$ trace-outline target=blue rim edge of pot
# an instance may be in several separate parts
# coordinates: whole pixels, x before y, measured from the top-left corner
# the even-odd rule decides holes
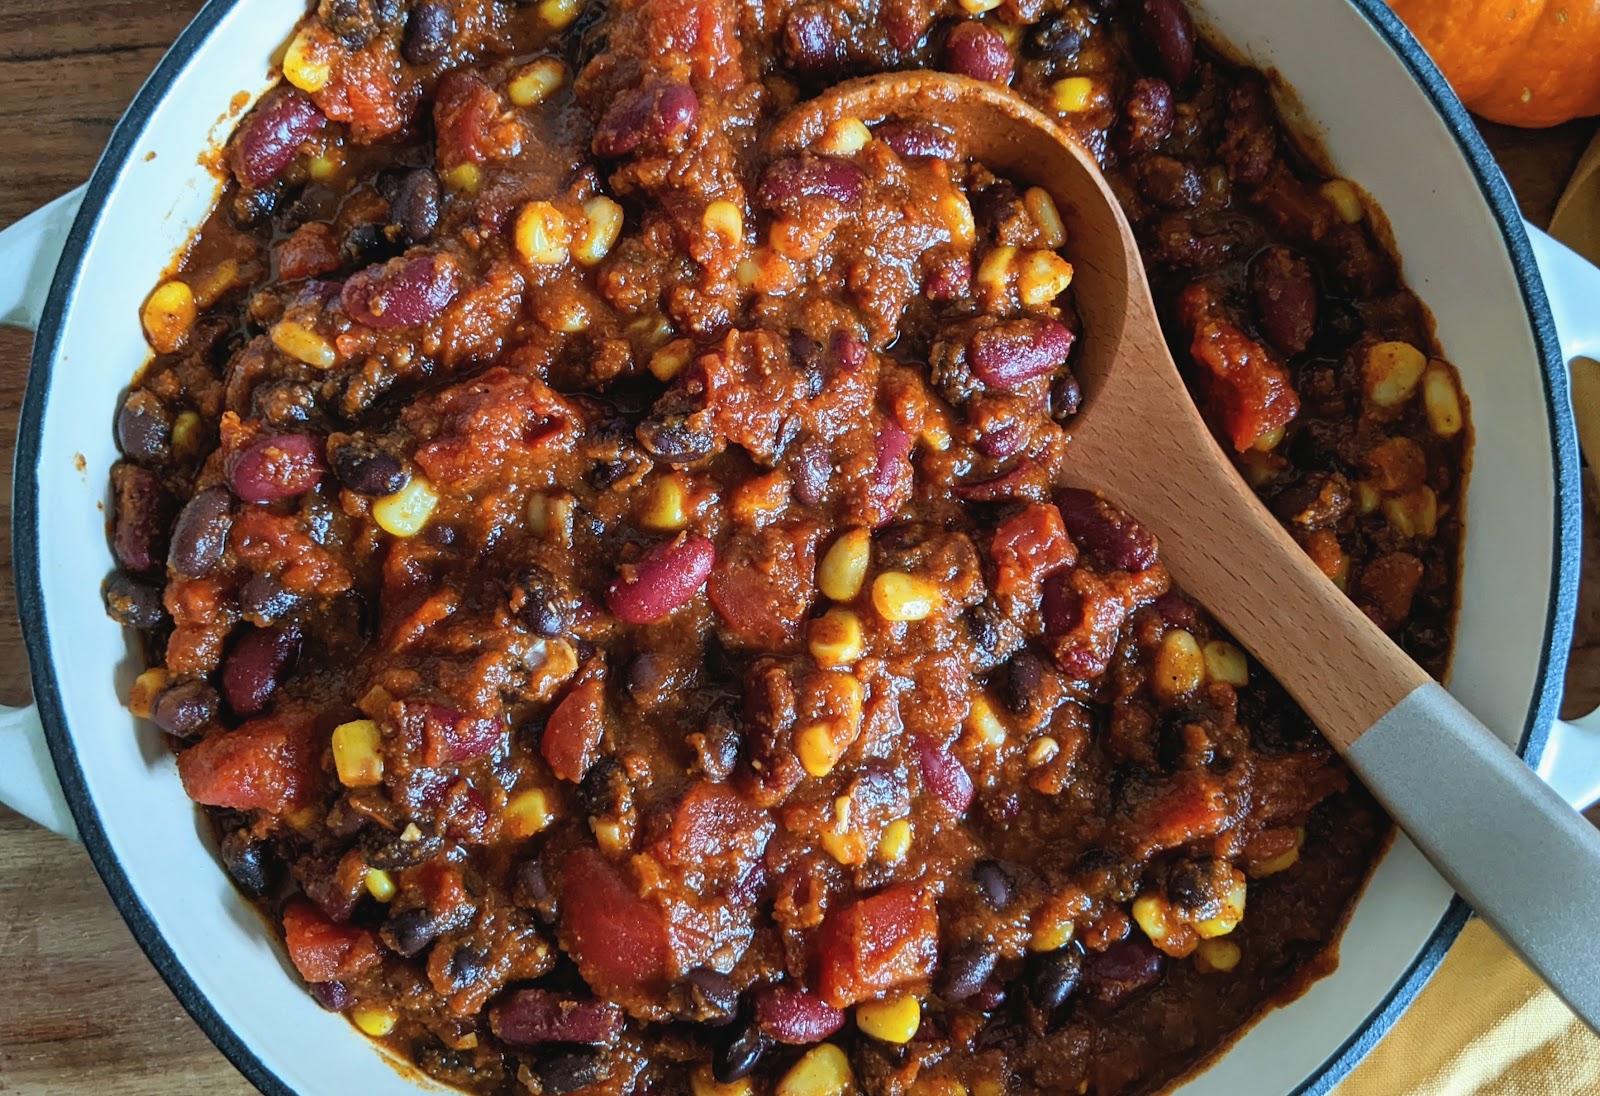
[[[106,200],[156,104],[238,0],[209,0],[154,70],[117,126],[90,180],[80,212],[68,238],[36,336],[15,454],[13,544],[18,600],[31,667],[33,689],[56,769],[83,841],[109,893],[142,949],[193,1019],[239,1071],[267,1096],[297,1096],[219,1016],[161,935],[110,846],[97,809],[88,796],[74,743],[67,731],[45,618],[39,551],[39,463],[47,388],[65,317],[76,291],[80,263]],[[1515,199],[1475,125],[1427,54],[1382,0],[1349,0],[1396,53],[1446,124],[1471,167],[1513,259],[1538,350],[1551,430],[1556,497],[1552,582],[1538,689],[1525,722],[1519,750],[1530,765],[1537,765],[1560,702],[1578,583],[1581,525],[1580,463],[1569,407],[1568,382],[1545,292]],[[1341,1081],[1394,1024],[1435,971],[1471,913],[1463,901],[1455,897],[1412,964],[1384,1000],[1349,1039],[1289,1096],[1323,1096]]]

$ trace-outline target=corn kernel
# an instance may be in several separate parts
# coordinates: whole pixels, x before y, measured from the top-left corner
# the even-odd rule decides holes
[[[1358,223],[1364,216],[1363,204],[1356,188],[1345,179],[1333,179],[1321,185],[1320,191],[1343,222],[1350,224]]]
[[[870,130],[860,118],[843,118],[833,123],[824,133],[816,145],[816,151],[824,155],[840,157],[855,155],[872,142],[873,136]]]
[[[1357,486],[1357,495],[1358,509],[1363,515],[1372,513],[1378,508],[1383,498],[1376,487],[1367,481],[1358,481]]]
[[[1248,684],[1248,662],[1242,650],[1233,644],[1217,640],[1206,643],[1203,649],[1206,673],[1212,680],[1242,688]]]
[[[702,226],[707,233],[718,238],[724,246],[733,247],[742,244],[744,236],[744,220],[742,211],[739,206],[728,200],[719,199],[710,203],[706,208],[702,216]]]
[[[1199,646],[1193,635],[1184,629],[1172,629],[1166,633],[1157,652],[1151,678],[1152,688],[1159,699],[1170,702],[1181,698],[1200,686],[1204,678],[1206,664]]]
[[[564,214],[548,201],[534,201],[525,205],[518,214],[514,231],[515,244],[518,252],[527,263],[534,265],[558,265],[565,262],[570,252],[571,234]]]
[[[1008,733],[993,704],[984,695],[977,695],[971,703],[965,726],[976,742],[991,749],[997,749],[1004,745]]]
[[[542,102],[561,87],[566,77],[565,65],[553,58],[542,58],[523,67],[514,74],[507,84],[507,96],[514,105],[520,107],[529,107]]]
[[[684,528],[688,521],[687,492],[682,478],[676,474],[666,474],[654,482],[646,498],[640,521],[644,527],[658,531],[675,532]]]
[[[1171,907],[1165,899],[1153,894],[1148,893],[1139,896],[1133,903],[1130,911],[1135,922],[1151,942],[1161,946],[1182,926],[1174,924],[1171,918]]]
[[[824,595],[835,601],[843,602],[852,600],[860,594],[870,562],[871,546],[870,532],[857,526],[840,535],[824,555],[818,567],[818,586]]]
[[[849,609],[833,608],[820,618],[811,622],[809,633],[809,650],[818,665],[830,668],[852,664],[861,657],[863,650],[863,637],[861,621],[857,614]]]
[[[903,860],[910,850],[913,835],[912,826],[907,819],[898,819],[889,823],[884,829],[879,841],[877,851],[879,859],[888,864],[894,864]]]
[[[1438,513],[1437,496],[1431,487],[1425,485],[1402,496],[1385,499],[1383,509],[1391,527],[1403,537],[1411,538],[1415,537],[1430,538],[1436,533]]]
[[[582,10],[584,0],[543,0],[538,4],[537,11],[539,16],[551,29],[560,30],[571,25],[578,17]]]
[[[546,829],[555,819],[555,812],[550,797],[543,789],[535,788],[515,794],[506,805],[502,820],[504,831],[513,838],[525,838],[534,836]]]
[[[921,1003],[915,996],[906,995],[879,1000],[864,1002],[855,1009],[856,1025],[863,1034],[880,1041],[895,1044],[906,1044],[914,1038],[921,1022]]]
[[[1060,743],[1052,736],[1041,736],[1033,741],[1030,745],[1027,757],[1028,764],[1032,767],[1037,767],[1050,763],[1060,752]]]
[[[442,176],[443,180],[451,189],[467,195],[475,195],[481,187],[482,176],[480,168],[475,163],[463,163],[446,171]]]
[[[1414,392],[1427,364],[1427,359],[1420,350],[1408,343],[1396,341],[1376,343],[1368,350],[1364,364],[1364,379],[1368,397],[1376,406],[1388,408],[1396,407],[1408,400]]]
[[[282,64],[283,75],[288,82],[300,90],[312,94],[321,91],[331,80],[331,67],[324,48],[313,41],[307,29],[302,29],[291,42],[286,51]]]
[[[1037,250],[1024,253],[1019,265],[1018,286],[1019,297],[1023,305],[1029,307],[1042,307],[1052,304],[1071,284],[1074,273],[1074,267],[1054,251]]]
[[[536,535],[554,540],[564,545],[571,545],[576,504],[572,497],[564,493],[549,494],[537,492],[530,495],[528,503],[528,521],[530,530]]]
[[[974,1081],[972,1092],[972,1096],[1006,1096],[1005,1083],[993,1076],[980,1078]]]
[[[337,362],[337,352],[330,341],[300,324],[284,321],[274,325],[270,332],[270,339],[277,348],[292,358],[314,368],[326,370],[332,368]]]
[[[1259,435],[1251,445],[1257,452],[1270,453],[1283,441],[1286,431],[1285,426],[1279,425]]]
[[[200,449],[202,420],[198,414],[190,409],[180,413],[174,421],[172,433],[172,440],[175,450],[182,455],[192,455]]]
[[[382,780],[384,765],[379,749],[381,742],[381,732],[376,722],[369,719],[359,719],[342,724],[335,728],[332,735],[332,751],[340,783],[348,787],[365,787],[379,785]]]
[[[368,893],[376,900],[383,903],[388,903],[394,898],[398,888],[393,878],[388,872],[381,869],[371,868],[366,873],[363,884]]]
[[[929,581],[917,576],[899,572],[889,572],[878,576],[873,583],[872,598],[875,609],[884,619],[899,622],[920,621],[931,615],[942,603],[942,595],[937,586]]]
[[[568,334],[581,333],[589,328],[591,319],[588,307],[578,298],[567,298],[558,305],[539,317],[551,331]]]
[[[959,0],[960,5],[968,14],[979,15],[1000,7],[1001,0]]]
[[[1071,943],[1075,936],[1076,923],[1058,903],[1052,903],[1046,906],[1035,915],[1027,947],[1030,951],[1041,954],[1057,951]]]
[[[375,500],[371,508],[372,516],[380,528],[394,536],[408,538],[416,535],[426,526],[439,502],[439,497],[430,482],[420,474],[415,474],[402,490]]]
[[[1288,869],[1299,861],[1305,838],[1305,831],[1303,827],[1296,827],[1293,844],[1283,852],[1251,867],[1250,875],[1259,878],[1266,877],[1280,873]]]
[[[779,1081],[775,1090],[775,1096],[844,1096],[854,1088],[854,1078],[845,1054],[836,1044],[824,1043],[809,1050]]]
[[[333,177],[344,165],[343,149],[337,146],[331,146],[310,157],[306,165],[307,172],[312,181],[325,182]]]
[[[1202,973],[1227,973],[1235,969],[1242,958],[1242,952],[1238,944],[1226,939],[1209,939],[1200,941],[1195,953],[1195,967]]]
[[[1236,928],[1244,915],[1246,903],[1247,886],[1244,875],[1235,872],[1236,879],[1223,901],[1223,910],[1215,917],[1196,922],[1193,927],[1198,935],[1203,939],[1212,939],[1229,934]]]
[[[605,195],[598,195],[587,200],[582,206],[583,216],[571,244],[571,255],[581,265],[594,266],[604,259],[619,238],[624,223],[624,211],[618,203]]]
[[[393,1032],[397,1022],[397,1018],[394,1013],[386,1009],[358,1005],[350,1014],[352,1021],[364,1033],[375,1038],[382,1038]]]
[[[1024,207],[1040,232],[1044,243],[1051,249],[1059,249],[1065,245],[1067,238],[1065,226],[1053,197],[1044,188],[1032,187],[1024,193]]]
[[[664,383],[673,380],[688,363],[693,355],[694,344],[690,339],[678,339],[667,344],[653,353],[648,363],[650,373]]]
[[[812,776],[820,778],[830,774],[843,754],[845,746],[839,740],[830,726],[824,723],[818,723],[807,727],[798,733],[795,740],[795,752],[806,772]]]
[[[591,818],[588,823],[601,850],[612,856],[620,855],[629,851],[630,841],[628,832],[624,830],[622,823],[616,819],[602,818]]]
[[[968,248],[972,247],[976,240],[976,228],[975,219],[970,204],[964,195],[954,190],[940,195],[937,206],[940,217],[950,235],[951,242],[959,247]]]
[[[139,718],[150,718],[156,698],[167,686],[169,679],[168,673],[164,668],[156,667],[147,670],[138,675],[130,689],[128,704],[129,712]]]
[[[694,1070],[690,1080],[691,1096],[753,1096],[754,1090],[753,1083],[748,1076],[726,1084],[717,1081],[709,1064],[702,1064]]]
[[[957,1079],[944,1077],[920,1077],[911,1087],[909,1096],[968,1096],[968,1088]]]
[[[1089,108],[1095,100],[1095,85],[1090,77],[1075,76],[1057,80],[1050,87],[1050,101],[1056,112],[1064,114],[1079,113]]]
[[[1004,299],[1010,290],[1011,280],[1016,271],[1016,248],[1008,244],[994,248],[987,253],[980,263],[975,278],[975,283],[985,293],[987,301],[994,303]]]
[[[191,288],[184,281],[174,280],[165,283],[151,294],[142,311],[143,327],[152,346],[160,353],[173,353],[181,346],[183,339],[197,318],[198,310]]]
[[[1427,367],[1422,381],[1424,404],[1430,426],[1436,435],[1443,437],[1452,437],[1464,427],[1464,417],[1453,371],[1443,363],[1435,361]]]

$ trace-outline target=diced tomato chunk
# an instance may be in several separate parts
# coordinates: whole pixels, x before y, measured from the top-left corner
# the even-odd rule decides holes
[[[284,909],[283,922],[286,945],[292,962],[307,982],[316,983],[348,979],[371,969],[381,961],[379,946],[371,932],[362,927],[334,922],[305,898],[296,898]]]
[[[1075,563],[1076,550],[1067,533],[1060,511],[1054,505],[1032,504],[1014,516],[1000,523],[991,542],[990,550],[996,573],[993,591],[1002,604],[1036,604],[1045,578]]]
[[[432,767],[469,760],[491,752],[502,739],[503,724],[496,720],[471,717],[456,709],[437,705],[424,705],[421,715],[424,746],[423,764]]]
[[[740,878],[760,860],[776,826],[767,812],[756,807],[728,785],[702,782],[692,786],[674,810],[667,836],[657,847],[656,855],[663,863],[680,869],[693,868],[702,872],[726,872],[730,878]]]
[[[311,719],[276,716],[249,722],[232,731],[218,731],[178,756],[178,770],[187,795],[199,804],[243,810],[261,810],[277,814],[308,801],[322,784],[321,755],[322,742]]]
[[[739,641],[769,650],[782,649],[796,642],[814,600],[814,531],[787,526],[736,537],[720,552],[707,590],[713,605]]]
[[[1201,380],[1208,409],[1220,421],[1235,449],[1243,453],[1293,420],[1299,412],[1299,400],[1286,370],[1263,345],[1245,335],[1228,317],[1209,286],[1195,282],[1179,296],[1179,313],[1191,336],[1190,354],[1202,370]]]
[[[576,783],[581,781],[595,761],[604,730],[604,692],[602,678],[592,677],[577,685],[557,706],[548,719],[541,741],[541,752],[556,778]]]
[[[601,996],[610,999],[656,993],[668,978],[670,954],[665,913],[656,902],[640,896],[617,869],[594,848],[578,848],[567,857],[562,868],[563,942],[590,986]]]
[[[820,991],[830,1004],[843,1009],[894,988],[930,978],[938,958],[938,918],[931,897],[916,883],[900,884],[829,915],[819,933]]]

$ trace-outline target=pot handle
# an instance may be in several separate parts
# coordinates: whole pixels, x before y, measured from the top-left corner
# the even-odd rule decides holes
[[[84,191],[81,187],[44,206],[0,233],[0,323],[37,330],[62,250],[83,198]],[[36,705],[14,708],[0,706],[0,802],[57,833],[75,839],[79,836],[56,775]]]
[[[1561,352],[1571,372],[1574,410],[1581,445],[1590,462],[1600,462],[1600,367],[1594,359],[1600,359],[1600,269],[1532,225],[1525,226],[1549,300]],[[1539,765],[1539,774],[1571,804],[1581,809],[1600,801],[1600,709],[1578,720],[1553,722],[1549,741]]]

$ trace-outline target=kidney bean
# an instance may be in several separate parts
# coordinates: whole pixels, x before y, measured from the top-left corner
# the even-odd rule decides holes
[[[1071,634],[1082,622],[1082,599],[1072,586],[1067,574],[1061,572],[1046,579],[1042,589],[1041,604],[1041,617],[1046,636],[1055,637]]]
[[[968,20],[957,24],[950,32],[943,49],[943,67],[949,71],[983,81],[1002,84],[1009,83],[1014,69],[1014,59],[1005,40],[998,31],[976,20]]]
[[[1187,81],[1193,70],[1195,58],[1195,33],[1192,20],[1182,0],[1142,0],[1139,28],[1155,55],[1164,76],[1174,87]]]
[[[147,390],[135,389],[128,396],[118,411],[115,427],[118,444],[124,455],[134,460],[153,463],[165,462],[170,457],[172,419],[166,408],[157,397]]]
[[[388,178],[384,196],[389,202],[389,224],[399,230],[400,235],[408,244],[418,244],[426,241],[433,235],[439,220],[443,195],[439,178],[432,170],[420,167],[407,169]]]
[[[612,1003],[591,999],[574,999],[546,990],[534,988],[515,991],[504,997],[490,1009],[491,1028],[502,1040],[513,1045],[532,1045],[549,1043],[611,1044],[620,1036],[623,1018],[621,1009]]]
[[[960,817],[970,808],[975,792],[972,778],[958,759],[934,739],[924,736],[916,736],[912,742],[924,786],[936,800],[952,815]]]
[[[597,126],[592,147],[596,155],[605,158],[618,158],[639,149],[650,150],[664,145],[693,129],[698,117],[698,99],[692,87],[681,82],[652,85],[626,92],[612,104]]]
[[[241,185],[247,190],[258,190],[273,182],[295,159],[302,144],[326,125],[326,118],[311,100],[298,90],[286,90],[259,104],[243,125],[231,148],[230,164]]]
[[[269,890],[273,881],[273,866],[270,853],[262,842],[252,839],[245,830],[233,830],[220,840],[219,853],[226,870],[240,890],[252,897],[261,897]]]
[[[437,317],[456,297],[459,287],[459,275],[455,261],[438,254],[396,259],[382,265],[370,267],[352,276],[341,290],[341,304],[352,319],[374,329],[387,330],[420,325]]]
[[[993,974],[998,958],[997,949],[989,941],[973,941],[962,945],[950,953],[943,961],[936,989],[939,995],[947,1001],[956,1002],[967,1000],[980,992]]]
[[[843,206],[851,206],[859,202],[865,188],[865,174],[854,163],[839,159],[806,155],[786,157],[775,161],[766,168],[757,191],[757,201],[764,209],[796,215],[800,213],[804,201],[809,198],[826,199]]]
[[[247,502],[264,503],[297,496],[313,489],[325,473],[322,439],[306,434],[274,434],[258,437],[244,448],[230,455],[225,466],[230,486],[238,497]]]
[[[689,972],[685,977],[690,1008],[689,1019],[714,1026],[721,1026],[729,1022],[736,1016],[739,1005],[739,993],[732,980],[727,976],[709,967],[699,967]]]
[[[1170,135],[1176,120],[1171,87],[1166,81],[1152,77],[1138,79],[1133,85],[1124,108],[1124,117],[1118,132],[1121,149],[1128,156],[1137,156],[1157,151]]]
[[[1035,957],[1029,983],[1029,992],[1034,1005],[1044,1012],[1050,1013],[1060,1008],[1079,988],[1083,975],[1082,953],[1074,945]]]
[[[231,495],[225,487],[213,486],[200,491],[187,503],[174,525],[168,563],[177,574],[196,579],[208,574],[222,556],[231,526]]]
[[[833,15],[829,5],[798,6],[788,14],[784,27],[783,50],[792,67],[802,74],[817,75],[833,73],[842,68],[847,58],[845,37],[835,28]]]
[[[147,573],[157,568],[166,546],[167,530],[171,504],[159,477],[152,471],[126,462],[119,462],[111,471],[114,514],[113,548],[115,556],[125,570],[136,573]]]
[[[793,463],[791,470],[796,498],[803,504],[811,506],[819,505],[825,498],[833,475],[832,459],[826,445],[818,439],[809,439],[800,446],[797,459]]]
[[[971,372],[989,388],[1011,391],[1036,378],[1048,375],[1065,365],[1076,337],[1069,329],[1055,320],[1020,318],[1000,322],[980,329],[971,338],[968,349]]]
[[[220,698],[216,690],[205,681],[187,681],[172,686],[162,691],[155,700],[152,710],[152,720],[166,733],[178,738],[194,738],[217,719],[220,707]]]
[[[1082,981],[1083,990],[1098,1003],[1111,1007],[1121,1004],[1127,997],[1158,982],[1164,970],[1165,957],[1141,936],[1136,934],[1110,946],[1085,964]]]
[[[362,496],[377,497],[392,494],[403,488],[410,479],[401,459],[362,439],[352,438],[344,441],[332,450],[331,459],[334,474],[344,488]]]
[[[1157,561],[1157,548],[1154,538],[1144,526],[1091,491],[1066,487],[1056,492],[1055,501],[1069,534],[1077,545],[1118,569],[1133,572],[1143,572]]]
[[[936,301],[957,300],[967,295],[971,286],[972,270],[970,259],[966,255],[954,254],[939,259],[923,284],[923,293],[928,299]]]
[[[712,1066],[715,1079],[721,1084],[732,1084],[750,1075],[759,1063],[768,1046],[768,1041],[753,1017],[732,1028],[727,1036],[718,1045],[714,1054]]]
[[[924,158],[954,160],[959,157],[959,148],[954,134],[942,127],[927,123],[890,121],[880,124],[873,131],[875,137],[903,158]]]
[[[605,598],[608,607],[616,617],[626,623],[645,624],[659,621],[689,602],[705,585],[715,564],[715,550],[712,542],[703,536],[685,535],[675,540],[656,544],[637,562],[624,570],[608,587]]]
[[[1019,715],[1027,716],[1035,714],[1040,706],[1047,679],[1047,671],[1045,661],[1031,649],[1018,651],[1006,665],[1000,696],[1007,710]]]
[[[384,943],[401,956],[411,957],[419,954],[437,939],[440,929],[436,918],[426,906],[420,906],[393,913],[388,918],[380,931]]]
[[[823,1041],[842,1027],[845,1019],[844,1013],[813,993],[795,987],[781,985],[764,988],[755,996],[754,1011],[756,1021],[762,1032],[777,1042],[789,1045],[809,1045]]]
[[[993,460],[1004,460],[1017,454],[1027,442],[1027,432],[1019,423],[1012,421],[1005,421],[986,428],[974,445],[982,455]]]
[[[450,6],[438,0],[425,0],[412,10],[402,42],[402,55],[407,62],[419,66],[432,64],[443,56],[456,32],[456,26]]]
[[[224,661],[222,672],[222,691],[235,715],[248,717],[264,712],[299,652],[300,638],[297,631],[282,628],[264,629],[251,626],[234,644]]]
[[[540,1084],[540,1091],[548,1096],[557,1096],[593,1086],[604,1080],[609,1071],[605,1061],[598,1052],[587,1050],[562,1050],[542,1058],[531,1067]]]
[[[909,433],[891,418],[885,418],[874,439],[875,465],[870,484],[870,493],[878,504],[880,523],[887,522],[910,497],[913,486],[913,470],[909,459],[915,441]]]
[[[1271,343],[1284,355],[1295,355],[1304,351],[1315,335],[1318,315],[1318,290],[1310,264],[1285,246],[1272,246],[1259,253],[1249,264],[1249,280],[1261,329]]]
[[[994,502],[1014,498],[1019,488],[1034,474],[1035,464],[1030,458],[1019,461],[1010,469],[990,479],[956,484],[951,488],[952,494],[966,501]]]
[[[151,631],[164,625],[168,618],[163,602],[163,591],[155,586],[138,580],[119,570],[108,579],[103,588],[103,599],[108,616],[121,625],[143,631]]]
[[[321,1007],[330,1012],[343,1012],[354,1004],[356,999],[353,993],[344,983],[337,981],[330,981],[309,984],[309,992]]]

